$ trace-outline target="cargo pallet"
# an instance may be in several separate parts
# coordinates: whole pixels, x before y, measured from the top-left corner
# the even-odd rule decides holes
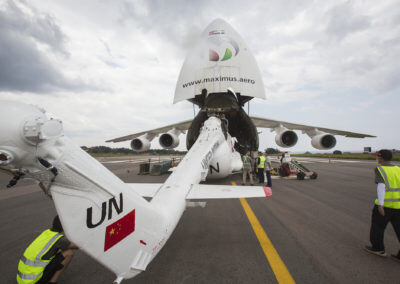
[[[144,175],[149,174],[154,176],[163,174],[168,173],[170,169],[176,166],[180,163],[180,158],[173,158],[170,160],[164,161],[160,161],[151,165],[152,163],[151,159],[147,160],[149,161],[144,163],[139,164],[139,171],[138,175]]]

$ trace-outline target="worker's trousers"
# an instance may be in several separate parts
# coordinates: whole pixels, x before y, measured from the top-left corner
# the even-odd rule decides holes
[[[264,168],[257,168],[257,173],[259,181],[259,183],[262,183],[263,185],[264,181]]]
[[[266,170],[267,184],[268,187],[272,187],[271,170],[270,172],[270,170]]]
[[[247,167],[243,168],[243,179],[242,183],[245,184],[246,184],[247,175],[249,175],[250,183],[252,185],[254,184],[252,171],[251,168],[245,168]]]
[[[370,234],[370,241],[374,250],[385,251],[384,242],[384,233],[386,226],[390,221],[397,236],[399,243],[400,241],[400,209],[396,209],[388,208],[384,207],[385,215],[383,216],[379,213],[377,204],[375,205],[372,211],[371,225]]]

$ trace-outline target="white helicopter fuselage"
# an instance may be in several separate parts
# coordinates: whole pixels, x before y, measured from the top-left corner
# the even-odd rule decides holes
[[[146,269],[147,265],[159,252],[174,230],[187,206],[188,195],[192,188],[206,178],[210,164],[216,158],[226,158],[224,162],[229,163],[232,152],[230,137],[224,135],[221,126],[221,120],[212,116],[204,123],[197,141],[163,185],[161,183],[151,201],[147,201],[130,186],[123,182],[100,163],[63,135],[61,121],[47,119],[44,113],[34,106],[13,102],[1,101],[0,109],[0,130],[2,134],[0,141],[1,168],[12,174],[19,172],[25,176],[37,180],[46,194],[51,196],[61,220],[66,236],[83,250],[112,271],[118,276],[117,282],[134,276]],[[225,169],[220,159],[220,173]],[[8,123],[4,123],[11,117],[15,118]],[[56,167],[57,173],[51,172]],[[40,161],[45,161],[46,167]]]

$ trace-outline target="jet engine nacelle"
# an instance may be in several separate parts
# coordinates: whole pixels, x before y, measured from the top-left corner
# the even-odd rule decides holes
[[[132,140],[131,142],[131,146],[132,150],[139,152],[141,152],[146,151],[150,149],[150,142],[147,136],[147,134],[146,134]]]
[[[275,137],[275,141],[278,146],[286,148],[291,147],[292,147],[297,144],[298,138],[297,134],[293,131],[281,126],[274,129],[274,130],[277,134]]]
[[[311,142],[312,146],[317,149],[322,150],[327,150],[332,148],[335,147],[336,143],[336,139],[333,135],[325,133],[323,133],[312,137]]]
[[[178,130],[173,129],[165,133],[160,136],[159,141],[160,144],[163,149],[172,149],[178,146],[180,141],[179,142],[179,137],[178,137],[181,132]]]

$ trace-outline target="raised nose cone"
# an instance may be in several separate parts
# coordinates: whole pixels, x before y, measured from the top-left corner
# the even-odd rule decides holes
[[[214,28],[218,27],[222,28],[229,27],[233,29],[226,21],[220,18],[216,18],[218,19],[215,19],[209,24],[205,30],[209,29],[210,28]]]
[[[226,93],[230,87],[243,96],[254,97],[265,99],[264,85],[257,65],[253,55],[239,34],[225,21],[221,19],[216,19],[208,25],[201,35],[192,49],[188,53],[182,68],[177,82],[174,99],[174,103],[184,100],[190,100],[201,94],[203,90],[207,90],[207,94],[216,93]]]

